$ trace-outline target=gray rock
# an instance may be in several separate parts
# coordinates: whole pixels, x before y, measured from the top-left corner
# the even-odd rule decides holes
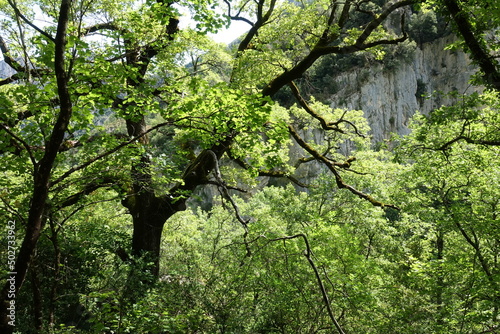
[[[438,91],[445,94],[454,91],[464,94],[472,92],[473,88],[469,85],[469,80],[475,69],[466,54],[460,51],[444,50],[454,39],[453,35],[429,43],[423,44],[421,48],[417,48],[413,60],[407,63],[402,62],[395,69],[387,70],[381,65],[369,68],[358,68],[342,74],[334,78],[338,87],[343,87],[329,98],[333,107],[363,110],[372,130],[373,142],[379,142],[390,137],[391,133],[404,135],[409,133],[408,124],[410,119],[417,110],[425,115],[443,105],[448,105],[453,102],[451,98],[441,95],[433,95],[429,98],[421,98],[423,92],[426,96]]]

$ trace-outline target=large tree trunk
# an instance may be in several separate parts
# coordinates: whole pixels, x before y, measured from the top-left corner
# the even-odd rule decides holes
[[[150,162],[146,155],[142,157],[140,163],[132,167],[133,186],[132,193],[121,203],[128,209],[133,221],[132,254],[135,258],[143,257],[146,262],[152,263],[152,266],[143,267],[142,271],[148,271],[154,278],[158,277],[162,233],[165,222],[175,213],[186,209],[186,192],[192,192],[199,186],[207,183],[208,177],[215,164],[214,159],[220,159],[228,147],[227,143],[215,146],[210,150],[203,150],[185,171],[182,182],[170,189],[170,195],[162,196],[156,196],[154,191],[150,173]],[[175,196],[181,193],[185,196]],[[137,125],[134,129],[140,129]]]
[[[155,197],[152,192],[146,192],[133,196],[132,205],[126,204],[132,217],[133,223],[132,250],[132,255],[137,258],[142,256],[146,262],[152,263],[152,265],[145,268],[153,277],[157,277],[159,273],[159,264],[161,244],[162,233],[165,222],[176,212],[179,211],[177,206],[173,206],[164,199]]]

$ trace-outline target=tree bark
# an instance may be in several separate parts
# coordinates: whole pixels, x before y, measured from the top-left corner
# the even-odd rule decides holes
[[[486,84],[494,88],[495,90],[500,91],[500,73],[498,63],[493,56],[489,54],[485,47],[475,35],[471,24],[468,17],[469,13],[460,8],[459,3],[455,0],[444,0],[443,2],[455,23],[457,29],[462,36],[466,44],[469,49],[473,59],[479,66],[483,73],[483,78]]]
[[[29,211],[25,235],[15,264],[9,275],[16,283],[12,285],[8,280],[2,290],[0,296],[1,303],[0,308],[0,332],[5,334],[14,332],[15,312],[8,309],[15,305],[15,297],[25,280],[35,248],[45,221],[44,215],[46,210],[49,188],[49,184],[53,166],[66,131],[72,114],[72,104],[67,85],[68,80],[65,68],[65,58],[66,34],[71,0],[62,0],[60,10],[55,43],[54,68],[56,74],[58,95],[60,100],[60,107],[58,117],[54,126],[43,157],[34,167],[34,184]]]
[[[149,272],[153,277],[157,277],[159,273],[159,265],[162,231],[165,223],[175,212],[180,211],[178,207],[161,198],[156,198],[152,192],[144,192],[134,196],[133,203],[125,203],[124,205],[128,208],[133,220],[132,253],[135,257],[145,257],[145,261],[153,264],[144,268],[144,270]]]

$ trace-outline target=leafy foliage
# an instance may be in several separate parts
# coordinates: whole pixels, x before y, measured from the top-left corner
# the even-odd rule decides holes
[[[75,333],[306,333],[310,332],[385,333],[420,333],[481,332],[498,330],[499,289],[498,176],[499,93],[487,90],[458,98],[459,104],[439,108],[427,116],[415,115],[412,135],[399,139],[397,151],[373,150],[363,110],[345,110],[323,103],[325,94],[335,89],[330,78],[359,66],[391,69],[410,59],[417,45],[401,32],[405,26],[396,13],[414,1],[386,2],[286,1],[100,1],[39,1],[1,2],[2,18],[1,53],[13,72],[0,81],[0,156],[9,162],[0,166],[0,217],[6,222],[16,220],[16,245],[20,250],[15,266],[22,275],[16,287],[17,329],[24,332]],[[420,44],[441,36],[441,18],[429,3],[412,14],[408,27],[413,39]],[[238,44],[228,47],[213,43],[207,36],[232,20],[245,21],[251,28]],[[482,22],[471,24],[492,53],[497,49],[497,40],[486,33]],[[212,198],[209,211],[194,204],[203,191]],[[1,257],[8,258],[9,232],[3,227]],[[476,2],[464,4],[482,19],[488,14]],[[37,28],[34,8],[39,8],[49,24]],[[187,11],[192,15],[194,29],[178,25]],[[11,298],[3,296],[1,313]],[[392,31],[386,21],[401,25]]]

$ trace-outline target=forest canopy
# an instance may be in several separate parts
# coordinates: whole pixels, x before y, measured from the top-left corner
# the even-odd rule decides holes
[[[348,1],[223,0],[92,1],[1,0],[0,49],[5,69],[0,80],[0,139],[1,171],[0,196],[2,280],[0,333],[494,333],[500,331],[500,222],[498,218],[500,193],[500,68],[498,61],[499,2],[444,0]],[[366,76],[377,66],[392,72],[411,58],[415,49],[452,33],[451,52],[466,52],[476,69],[469,94],[450,92],[448,102],[425,114],[415,109],[408,136],[393,135],[386,143],[374,142],[364,110],[352,110],[332,103],[333,77],[363,66]],[[229,45],[215,43],[209,36],[237,21],[248,24],[248,31]],[[420,82],[414,95],[420,97],[426,83]]]

